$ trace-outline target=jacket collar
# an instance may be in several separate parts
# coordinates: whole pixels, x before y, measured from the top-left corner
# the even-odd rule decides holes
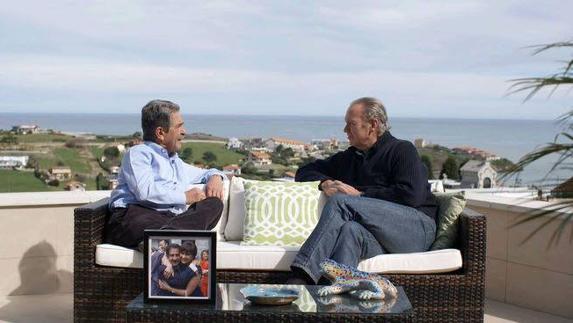
[[[373,146],[369,149],[365,151],[358,150],[357,148],[353,147],[351,147],[355,153],[363,157],[367,158],[371,156],[393,137],[388,130],[381,135]]]

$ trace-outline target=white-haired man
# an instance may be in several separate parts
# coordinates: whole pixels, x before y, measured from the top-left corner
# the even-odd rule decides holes
[[[413,144],[407,141],[397,139],[390,134],[386,110],[378,99],[365,97],[353,101],[346,112],[344,133],[346,132],[351,147],[324,160],[318,160],[302,167],[297,172],[295,181],[320,181],[319,187],[329,198],[324,208],[317,226],[301,248],[291,266],[294,276],[290,282],[317,283],[320,277],[319,263],[327,257],[344,264],[356,267],[361,259],[367,259],[383,253],[396,253],[425,251],[430,247],[435,237],[437,205],[431,192],[427,179],[427,170],[421,161]]]

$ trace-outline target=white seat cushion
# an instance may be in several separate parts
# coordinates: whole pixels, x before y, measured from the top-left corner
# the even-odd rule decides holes
[[[462,261],[461,252],[456,249],[444,249],[433,251],[404,254],[384,254],[360,262],[358,269],[369,272],[384,273],[405,273],[416,274],[452,272],[462,267]],[[241,246],[239,241],[218,241],[217,246],[217,269],[289,271],[292,262],[299,248],[295,247],[253,246]],[[96,264],[104,266],[138,268],[143,268],[142,254],[134,250],[107,244],[97,245],[96,252]]]
[[[117,267],[130,268],[143,268],[143,256],[141,252],[123,247],[115,245],[109,244],[101,244],[96,246],[96,264],[103,266]]]

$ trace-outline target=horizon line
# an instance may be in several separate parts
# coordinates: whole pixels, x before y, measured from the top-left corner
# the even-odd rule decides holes
[[[500,117],[502,118],[484,117],[480,118],[472,117],[446,117],[424,116],[395,116],[393,117],[389,117],[389,121],[395,118],[400,119],[426,119],[433,120],[437,119],[448,120],[488,120],[511,121],[557,121],[557,118],[508,118]],[[344,115],[306,115],[284,114],[223,114],[201,113],[182,113],[183,116],[190,116],[188,115],[215,117],[227,116],[232,117],[274,117],[276,118],[285,117],[294,118],[292,117],[328,118],[344,118]],[[79,115],[83,114],[90,115],[140,115],[140,112],[120,112],[116,113],[110,112],[71,112],[73,113],[65,112],[0,112],[0,114],[16,114],[23,115],[27,114],[46,115]]]

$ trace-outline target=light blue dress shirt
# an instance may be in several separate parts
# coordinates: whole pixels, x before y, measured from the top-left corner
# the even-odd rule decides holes
[[[177,154],[170,156],[165,148],[151,141],[147,141],[142,144],[133,147],[124,155],[118,179],[118,186],[111,192],[110,204],[111,208],[126,207],[130,204],[139,204],[160,211],[170,211],[177,214],[187,211],[185,191],[193,184],[205,184],[214,175],[222,176],[223,180],[228,180],[222,172],[216,169],[207,170],[189,165],[179,158]]]

